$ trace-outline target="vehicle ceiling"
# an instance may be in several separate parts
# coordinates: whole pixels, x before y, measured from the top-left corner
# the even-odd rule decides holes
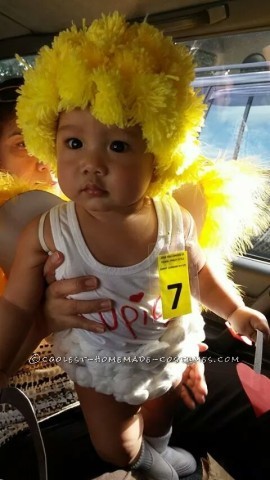
[[[148,21],[154,23],[168,33],[178,38],[186,39],[225,33],[268,29],[270,22],[270,0],[204,0],[90,0],[0,0],[0,58],[7,58],[12,56],[16,53],[22,54],[33,53],[43,44],[49,42],[53,34],[70,26],[72,21],[79,26],[83,18],[89,23],[95,18],[99,17],[101,13],[107,13],[117,10],[124,14],[130,19],[141,19],[148,15]],[[173,23],[173,30],[170,28]]]

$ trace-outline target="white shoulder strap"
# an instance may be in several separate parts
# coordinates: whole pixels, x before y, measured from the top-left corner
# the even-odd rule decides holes
[[[181,208],[179,204],[177,202],[173,197],[169,197],[170,205],[171,205],[172,227],[172,242],[171,242],[173,250],[177,251],[180,250],[185,250],[185,239],[183,223],[183,218]]]
[[[50,249],[47,246],[44,237],[44,225],[45,219],[48,213],[48,212],[49,211],[45,212],[41,215],[39,223],[38,234],[39,241],[42,248],[46,253],[50,253]]]

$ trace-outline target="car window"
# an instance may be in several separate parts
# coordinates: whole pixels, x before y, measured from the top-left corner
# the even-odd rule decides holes
[[[250,95],[248,101],[250,104],[250,108],[244,125],[242,138],[240,138],[239,147],[239,151],[235,153],[240,157],[251,156],[255,156],[259,155],[261,161],[270,167],[270,134],[269,136],[270,128],[270,84],[268,87],[269,92],[264,93],[258,90],[254,95]]]
[[[222,89],[220,90],[213,88],[213,90],[207,101],[209,108],[207,112],[204,129],[203,127],[200,137],[202,153],[208,157],[215,159],[221,157],[230,159],[231,158],[235,158],[235,152],[243,118],[248,97],[243,95],[239,96],[235,95],[232,91]]]
[[[30,65],[34,64],[35,59],[35,55],[28,55],[21,59],[13,58],[5,59],[1,59],[0,62],[0,83],[10,77],[19,76],[21,75],[25,68],[25,62]]]
[[[242,159],[254,160],[269,169],[269,183],[270,181],[270,58],[269,32],[254,32],[239,35],[235,35],[184,42],[193,53],[195,62],[197,66],[194,87],[204,95],[207,108],[205,122],[200,134],[201,150],[204,155],[213,159]],[[253,240],[253,248],[247,252],[247,256],[265,261],[270,261],[270,230]]]
[[[215,86],[209,88],[205,97],[205,101],[208,106],[205,123],[200,135],[201,147],[202,153],[206,156],[213,159],[223,158],[228,159],[242,159],[254,160],[269,169],[269,182],[270,179],[270,77],[269,84],[265,84],[255,83],[250,86],[245,78],[245,83],[232,87],[230,79],[227,88]],[[270,261],[270,229],[262,235],[253,239],[253,247],[247,252],[247,256],[258,259]]]
[[[211,158],[217,158],[222,157],[228,159],[233,158],[233,159],[253,157],[260,161],[263,164],[270,167],[270,78],[269,79],[269,85],[253,85],[250,87],[248,83],[244,83],[240,86],[233,88],[215,87],[211,87],[210,91],[206,97],[206,101],[208,108],[205,124],[200,136],[202,153]]]

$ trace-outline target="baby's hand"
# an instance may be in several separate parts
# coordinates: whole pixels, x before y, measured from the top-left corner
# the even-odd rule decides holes
[[[180,394],[181,398],[187,407],[191,409],[195,408],[197,404],[202,404],[205,402],[205,398],[208,393],[204,375],[204,366],[203,362],[196,362],[196,363],[188,365],[183,375],[180,387]]]
[[[256,330],[260,330],[264,334],[265,338],[269,341],[270,337],[270,329],[266,317],[260,312],[251,308],[245,306],[241,306],[234,311],[229,317],[228,320],[234,329],[240,334],[246,336],[255,342],[257,334]]]

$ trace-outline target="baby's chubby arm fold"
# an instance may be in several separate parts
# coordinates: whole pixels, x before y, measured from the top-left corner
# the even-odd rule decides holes
[[[45,284],[43,276],[43,267],[46,260],[46,255],[41,249],[38,238],[38,226],[39,218],[36,218],[25,228],[20,237],[14,260],[7,285],[3,295],[0,299],[0,370],[3,372],[8,372],[10,365],[17,354],[29,331],[34,321],[34,315],[40,304],[44,289]]]

